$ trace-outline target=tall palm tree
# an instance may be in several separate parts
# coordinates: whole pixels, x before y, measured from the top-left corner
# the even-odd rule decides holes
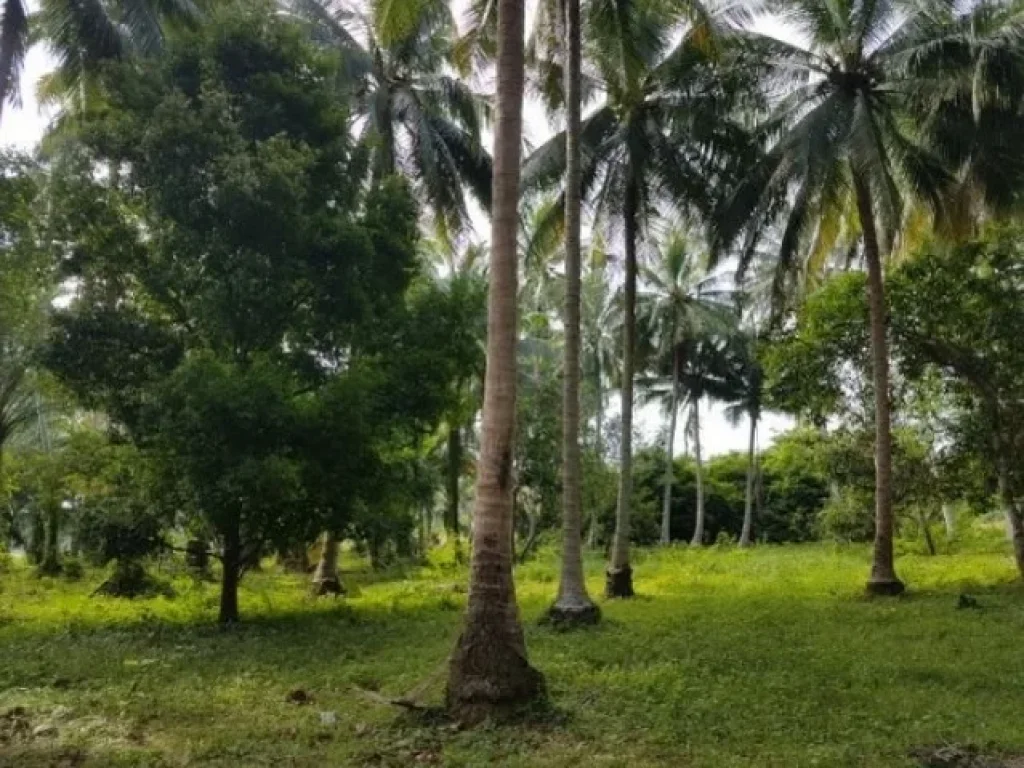
[[[683,355],[693,341],[706,335],[727,335],[735,331],[736,319],[731,300],[732,290],[721,285],[716,276],[707,272],[707,256],[693,235],[677,228],[669,231],[653,263],[641,269],[643,287],[639,303],[639,323],[655,350],[656,356],[669,365],[667,401],[668,425],[666,437],[666,457],[660,542],[664,546],[671,542],[670,518],[673,477],[673,451],[684,367]]]
[[[883,264],[903,221],[906,199],[919,199],[939,211],[954,179],[936,149],[933,127],[968,72],[982,104],[995,97],[985,56],[990,49],[1020,48],[1020,23],[994,29],[971,24],[976,9],[961,15],[956,4],[942,0],[914,0],[898,3],[859,0],[837,5],[826,0],[798,0],[787,6],[786,20],[808,44],[804,47],[751,33],[748,46],[759,55],[775,107],[764,128],[770,146],[721,207],[716,218],[718,251],[732,245],[746,231],[740,257],[741,270],[749,261],[759,234],[781,219],[782,229],[775,281],[778,293],[812,241],[820,251],[841,230],[836,224],[851,210],[856,211],[868,280],[876,436],[875,541],[868,590],[874,594],[900,595],[904,588],[895,571],[893,549],[891,414]]]
[[[517,232],[524,79],[524,9],[521,0],[498,0],[497,63],[497,110],[494,146],[493,204],[489,287],[487,359],[468,608],[465,625],[451,658],[446,696],[449,709],[461,720],[476,721],[544,695],[544,678],[528,662],[512,577],[513,443],[516,396],[516,362]]]
[[[341,595],[345,591],[340,579],[338,567],[340,544],[337,534],[330,530],[323,532],[321,553],[312,578],[312,593],[317,596],[334,595]]]
[[[596,217],[621,231],[624,249],[620,477],[615,533],[605,592],[612,597],[627,597],[634,594],[629,554],[632,451],[632,433],[637,251],[648,220],[666,198],[685,208],[706,208],[708,193],[724,169],[721,160],[740,145],[745,132],[729,116],[730,99],[736,95],[733,82],[715,71],[708,41],[714,21],[703,15],[679,38],[687,13],[698,13],[692,4],[678,6],[645,0],[593,0],[587,4],[587,55],[596,88],[604,94],[604,101],[581,123],[581,193],[592,201]],[[565,136],[561,132],[536,150],[524,167],[525,188],[557,187],[563,181],[566,164]]]
[[[730,349],[735,331],[735,318],[730,323],[729,314],[723,313],[721,322],[680,338],[668,353],[655,358],[655,379],[644,386],[648,400],[659,400],[670,407],[673,400],[677,407],[689,405],[689,413],[685,433],[693,446],[696,480],[696,516],[694,532],[690,542],[693,547],[704,544],[705,526],[705,500],[700,406],[702,400],[730,401],[735,399],[737,384],[730,355]]]
[[[608,281],[607,257],[600,241],[592,246],[587,270],[582,279],[581,292],[581,321],[583,376],[592,389],[593,449],[600,462],[604,462],[606,449],[603,430],[606,381],[611,385],[618,380],[618,347],[621,331],[622,296]],[[597,510],[591,508],[587,543],[590,548],[596,547],[598,529]]]
[[[737,399],[726,408],[726,416],[731,425],[736,426],[745,417],[749,423],[748,458],[743,521],[739,543],[739,547],[750,547],[753,543],[753,527],[757,473],[756,460],[757,431],[764,404],[764,377],[763,370],[757,358],[756,335],[739,335],[735,341],[735,377],[737,385]]]
[[[435,229],[444,238],[468,226],[468,215],[464,190],[468,188],[485,209],[489,208],[491,195],[491,160],[480,144],[480,121],[483,103],[464,81],[449,74],[446,68],[452,49],[455,27],[447,2],[396,0],[375,3],[370,16],[341,0],[286,0],[291,13],[307,22],[313,40],[341,54],[346,76],[339,86],[355,95],[356,123],[359,139],[372,150],[374,174],[380,178],[400,172],[410,179],[432,212]]]
[[[565,66],[566,117],[565,228],[565,271],[563,385],[563,443],[562,450],[563,548],[560,584],[556,600],[549,613],[552,619],[560,623],[595,623],[599,617],[599,610],[587,593],[582,560],[582,477],[580,443],[581,309],[581,186],[580,181],[581,59],[580,0],[565,0],[562,4],[566,45]]]
[[[29,46],[33,39],[45,42],[56,60],[55,70],[44,81],[44,96],[51,98],[69,97],[75,102],[80,102],[99,66],[105,61],[118,60],[135,55],[153,55],[162,51],[166,24],[193,22],[199,15],[198,7],[190,0],[92,0],[88,2],[69,0],[42,0],[38,13],[30,14],[26,0],[4,0],[0,14],[0,115],[4,106],[20,104],[20,80]]]

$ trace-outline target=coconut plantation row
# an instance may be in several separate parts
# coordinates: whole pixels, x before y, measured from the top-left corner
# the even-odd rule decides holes
[[[1024,336],[1024,147],[1024,7],[1005,1],[780,0],[768,4],[659,0],[280,0],[97,0],[8,0],[0,10],[0,512],[0,766],[807,766],[1007,768],[1024,765],[1024,670],[1016,656],[1024,615]]]

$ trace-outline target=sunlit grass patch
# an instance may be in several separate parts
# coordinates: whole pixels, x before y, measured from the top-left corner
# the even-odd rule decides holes
[[[387,573],[373,573],[346,552],[348,598],[310,598],[304,578],[268,571],[246,575],[242,592],[243,625],[227,632],[215,627],[217,587],[167,571],[178,597],[129,601],[89,596],[103,575],[91,573],[79,583],[38,579],[17,566],[0,581],[0,713],[23,711],[29,733],[0,735],[0,766],[318,766],[329,765],[574,766],[912,766],[911,748],[957,741],[1023,753],[1024,667],[1018,660],[1024,605],[1006,543],[994,535],[965,551],[926,558],[908,544],[898,565],[912,592],[899,600],[868,600],[863,595],[868,549],[826,545],[692,550],[687,547],[637,553],[635,601],[601,601],[605,621],[594,629],[562,633],[537,625],[558,586],[558,554],[547,549],[517,570],[517,587],[532,660],[545,672],[556,712],[549,723],[462,731],[373,704],[358,688],[397,696],[415,689],[425,704],[441,703],[445,661],[457,635],[466,599],[466,571],[448,559]],[[596,552],[587,557],[588,586],[595,597],[602,594],[604,561]],[[979,607],[958,608],[962,592],[969,592]],[[294,704],[288,696],[300,688],[310,703]]]

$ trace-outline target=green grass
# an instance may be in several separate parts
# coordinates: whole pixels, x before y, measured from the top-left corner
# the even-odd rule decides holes
[[[1024,753],[1023,595],[1003,541],[932,559],[911,553],[901,555],[898,567],[913,591],[904,599],[870,601],[862,597],[868,551],[819,545],[730,550],[640,552],[635,560],[637,600],[602,603],[605,621],[599,628],[562,634],[537,625],[558,583],[555,554],[547,552],[517,573],[531,659],[546,674],[555,713],[532,724],[460,730],[377,705],[353,690],[354,685],[398,696],[435,674],[423,700],[438,704],[443,691],[442,664],[456,636],[464,603],[465,572],[438,567],[382,576],[363,570],[346,574],[359,593],[345,600],[308,599],[302,580],[270,572],[246,577],[241,600],[246,624],[229,632],[215,628],[216,587],[177,580],[178,598],[129,601],[88,597],[101,574],[75,584],[36,579],[18,567],[0,576],[0,715],[23,706],[29,729],[53,721],[57,734],[10,736],[18,718],[0,717],[0,766],[418,766],[847,766],[910,766],[909,749],[948,741],[988,745],[994,751]],[[602,563],[589,560],[590,590],[600,595]],[[287,694],[300,687],[315,699],[304,707],[286,702]],[[977,596],[981,610],[957,610],[961,590]],[[320,712],[337,712],[336,725],[320,725]]]

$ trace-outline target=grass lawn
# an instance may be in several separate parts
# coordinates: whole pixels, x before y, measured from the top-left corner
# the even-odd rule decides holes
[[[359,569],[345,574],[356,595],[342,600],[307,598],[303,579],[270,572],[246,576],[242,596],[243,626],[226,632],[214,626],[217,587],[176,580],[177,598],[131,601],[89,597],[101,573],[77,583],[37,579],[17,565],[0,576],[0,767],[12,766],[304,766],[758,766],[913,766],[912,748],[949,742],[979,744],[993,753],[1024,754],[1024,599],[1004,540],[933,558],[903,553],[898,569],[913,591],[905,599],[869,601],[861,596],[868,550],[820,545],[639,552],[635,564],[638,599],[602,603],[605,621],[599,628],[562,634],[537,625],[557,586],[556,557],[549,551],[517,572],[531,658],[546,675],[555,710],[533,724],[466,730],[375,704],[353,686],[399,696],[425,682],[424,703],[441,702],[444,660],[455,639],[464,603],[465,571],[438,566],[382,575]],[[587,562],[592,595],[602,592],[602,563],[596,556]],[[957,609],[963,591],[977,598],[979,609]],[[305,706],[285,700],[297,688],[313,697]]]

